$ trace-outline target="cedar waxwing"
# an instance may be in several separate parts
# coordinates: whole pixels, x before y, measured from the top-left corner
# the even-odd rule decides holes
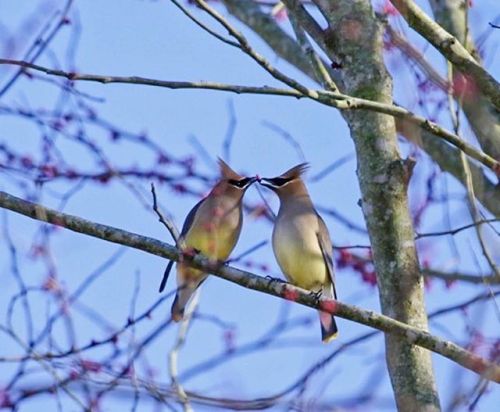
[[[243,177],[232,170],[220,157],[218,161],[221,177],[208,195],[194,206],[187,216],[181,231],[180,236],[187,248],[200,252],[208,258],[220,261],[226,261],[236,244],[240,234],[243,220],[242,205],[242,198],[247,188],[258,179],[254,177]],[[178,262],[177,267],[177,292],[171,310],[172,319],[177,322],[182,320],[185,308],[191,297],[203,281],[207,278],[208,274]],[[165,271],[159,291],[163,291],[174,261],[171,261]]]
[[[272,243],[275,256],[280,267],[288,281],[297,286],[311,291],[329,299],[336,299],[332,253],[333,253],[331,240],[326,225],[315,209],[301,176],[308,167],[306,162],[290,169],[278,177],[258,179],[260,184],[273,190],[278,196],[280,200],[280,207],[275,222],[272,237]],[[327,313],[319,311],[322,337],[323,342],[327,343],[336,337],[338,331],[334,317]]]

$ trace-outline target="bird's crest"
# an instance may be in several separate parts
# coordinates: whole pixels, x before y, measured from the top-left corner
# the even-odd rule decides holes
[[[238,180],[242,178],[242,176],[238,174],[232,169],[230,167],[226,162],[219,157],[217,162],[219,166],[221,177],[225,179],[233,179]]]
[[[302,163],[300,164],[295,166],[285,172],[281,175],[278,177],[290,180],[299,178],[300,177],[308,170],[310,166],[309,163]]]

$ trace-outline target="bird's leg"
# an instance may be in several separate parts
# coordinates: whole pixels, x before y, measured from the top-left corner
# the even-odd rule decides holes
[[[316,304],[319,304],[321,298],[323,293],[323,290],[321,289],[317,291],[311,291],[309,294],[309,296],[313,297],[314,301],[315,299]]]
[[[235,260],[231,258],[229,259],[228,259],[224,261],[220,261],[220,263],[224,266],[228,266],[235,261]]]
[[[202,252],[198,249],[191,247],[187,246],[183,251],[183,255],[187,257],[193,258],[198,254]]]
[[[179,263],[181,263],[185,261],[190,261],[194,259],[201,251],[195,248],[188,246],[187,246],[182,249],[179,259]]]

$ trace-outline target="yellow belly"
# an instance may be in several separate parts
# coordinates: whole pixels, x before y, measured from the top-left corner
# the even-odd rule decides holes
[[[300,287],[310,290],[319,290],[321,286],[329,283],[330,281],[326,266],[316,237],[313,230],[310,237],[307,233],[300,233],[292,227],[288,227],[282,231],[278,226],[273,233],[273,248],[278,263],[288,281]]]
[[[284,245],[275,249],[278,263],[288,281],[295,285],[306,289],[315,291],[320,289],[322,285],[329,283],[329,279],[325,263],[321,254],[299,248],[295,248],[290,245]]]
[[[185,239],[186,246],[196,249],[209,258],[220,260],[226,260],[235,246],[238,234],[234,229],[229,228],[224,225],[207,225],[207,227],[200,227],[189,231]]]
[[[231,231],[221,225],[217,227],[201,228],[190,230],[184,239],[187,247],[196,249],[209,258],[224,261],[228,258],[236,243],[238,233],[234,230]],[[191,285],[196,285],[207,275],[197,269],[191,268],[180,263],[177,267],[177,278],[178,284]]]

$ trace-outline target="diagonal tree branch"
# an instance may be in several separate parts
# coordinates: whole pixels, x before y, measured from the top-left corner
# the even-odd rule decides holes
[[[416,144],[432,157],[432,158],[440,168],[448,173],[464,184],[465,177],[460,162],[460,152],[457,148],[450,145],[440,139],[436,139],[435,135],[428,131],[423,130],[405,119],[397,119],[396,124],[398,132],[404,136],[407,140]],[[490,180],[477,164],[471,164],[471,170],[474,187],[478,188],[477,193],[478,198],[483,205],[496,217],[500,217],[500,185],[494,183]]]
[[[366,325],[399,337],[408,342],[422,347],[439,354],[495,382],[500,382],[500,365],[495,364],[470,352],[451,342],[440,339],[423,330],[398,321],[386,316],[337,301],[315,298],[310,292],[287,283],[274,282],[249,272],[216,263],[199,254],[194,256],[190,255],[182,255],[183,261],[191,266],[214,274],[219,277],[244,287],[296,302],[309,307],[319,309],[346,319]],[[181,252],[173,246],[152,238],[147,237],[106,225],[97,223],[72,215],[56,211],[11,195],[0,190],[0,207],[4,208],[40,221],[54,224],[79,233],[144,251],[151,254],[172,260],[178,261],[181,257]]]
[[[500,277],[494,274],[483,276],[468,274],[457,272],[446,272],[434,269],[429,268],[423,268],[422,272],[425,276],[429,276],[437,278],[444,280],[448,282],[460,281],[467,282],[475,284],[486,284],[493,285],[500,284]]]
[[[234,85],[203,81],[199,82],[171,81],[166,81],[134,76],[113,76],[67,72],[56,69],[52,69],[22,61],[6,59],[0,59],[0,64],[7,64],[20,66],[43,72],[49,75],[63,77],[75,81],[91,81],[105,84],[112,83],[137,84],[161,87],[172,89],[204,89],[242,93],[288,96],[298,98],[308,98],[323,104],[346,111],[361,110],[367,110],[390,115],[396,118],[401,118],[422,129],[442,138],[468,155],[491,169],[496,173],[500,174],[500,163],[487,154],[478,150],[455,134],[447,130],[423,117],[416,115],[402,107],[329,91],[309,89],[286,76],[281,79],[279,72],[275,75],[286,83],[290,80],[290,85],[294,89],[282,89],[265,86],[261,87]],[[267,65],[267,61],[262,64]]]
[[[321,80],[316,78],[316,74],[309,60],[298,43],[281,28],[273,17],[262,11],[259,5],[254,0],[222,0],[229,13],[258,34],[276,54],[311,78],[319,82]],[[317,35],[312,37],[325,51],[324,41],[322,40],[321,29],[319,26],[315,25],[314,31]],[[331,70],[330,75],[336,84],[341,80],[338,72]],[[309,28],[305,29],[311,34]]]
[[[496,110],[488,99],[480,93],[475,93],[473,97],[465,97],[458,100],[466,117],[483,149],[497,160],[500,159],[500,111]],[[478,61],[480,61],[479,54],[467,27],[468,19],[467,15],[468,11],[468,7],[458,7],[456,0],[430,0],[430,5],[433,11],[436,21],[446,30],[462,42],[464,46],[474,57]],[[459,71],[454,70],[453,76],[461,77],[461,81],[466,81],[467,77]]]
[[[497,109],[500,110],[500,86],[493,76],[486,71],[457,39],[429,17],[413,0],[391,0],[393,4],[398,10],[411,27],[426,39],[448,59],[456,68],[470,76],[483,94],[489,98]]]
[[[262,11],[258,4],[254,1],[248,0],[222,0],[230,14],[235,17],[252,30],[279,56],[300,70],[311,79],[315,78],[314,72],[310,66],[309,60],[302,50],[287,33],[283,31],[272,17]],[[441,168],[463,183],[463,177],[458,167],[458,150],[437,138],[433,132],[420,129],[420,132],[416,133],[414,125],[406,121],[397,121],[396,125],[399,133],[407,139],[416,141],[432,158]],[[472,165],[474,186],[484,188],[478,194],[478,198],[485,207],[496,216],[500,216],[500,188],[492,183],[476,165]],[[307,32],[314,40],[328,55],[329,51],[324,44],[324,40],[318,28],[309,30],[310,25],[305,25],[299,15],[295,14],[297,18]],[[329,72],[342,91],[344,87],[339,70]],[[488,122],[476,120],[477,125],[487,125],[488,130],[492,127]],[[292,13],[297,11],[292,7]],[[420,137],[415,140],[417,133]],[[478,132],[477,127],[474,132]]]

